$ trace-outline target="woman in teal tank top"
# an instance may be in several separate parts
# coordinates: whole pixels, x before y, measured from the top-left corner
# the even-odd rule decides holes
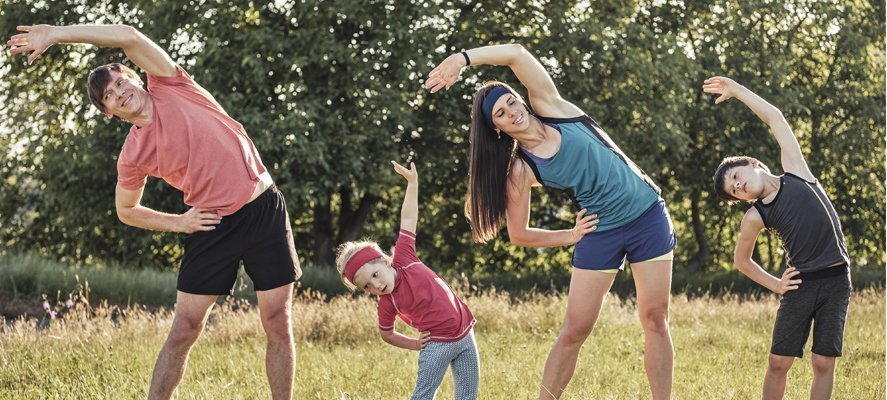
[[[451,55],[429,73],[425,86],[433,92],[453,86],[466,66],[479,64],[508,66],[527,90],[534,114],[516,91],[501,82],[487,82],[474,94],[470,142],[469,189],[466,211],[475,241],[486,242],[496,237],[504,218],[510,241],[517,246],[550,247],[574,245],[573,266],[566,317],[563,326],[546,362],[539,394],[540,399],[559,398],[574,373],[580,348],[594,327],[604,299],[625,259],[629,260],[637,289],[637,306],[645,337],[644,363],[653,399],[667,399],[672,394],[673,350],[668,323],[674,230],[658,189],[651,179],[626,156],[596,122],[575,105],[563,99],[550,76],[541,64],[522,45],[501,45],[476,48]],[[541,186],[571,190],[580,208],[573,229],[551,230],[529,227],[531,188]]]

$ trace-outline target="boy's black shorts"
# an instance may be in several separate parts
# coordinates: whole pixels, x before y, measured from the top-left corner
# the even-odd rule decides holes
[[[241,259],[256,291],[270,290],[296,281],[302,274],[293,241],[293,237],[285,202],[281,194],[274,185],[233,214],[223,217],[214,230],[194,232],[186,237],[184,243],[185,251],[178,277],[177,290],[193,294],[216,295],[233,294]]]
[[[776,318],[772,339],[771,354],[799,357],[803,357],[803,348],[808,338],[812,321],[813,329],[813,338],[812,353],[824,356],[837,357],[842,355],[844,329],[852,288],[849,271],[845,264],[806,274],[800,274],[792,279],[801,279],[798,289],[786,292],[782,297]]]

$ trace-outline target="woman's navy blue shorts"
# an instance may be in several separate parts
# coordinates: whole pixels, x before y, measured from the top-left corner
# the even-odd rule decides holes
[[[626,225],[613,229],[601,232],[592,232],[586,235],[576,244],[573,254],[572,263],[575,268],[595,270],[609,270],[624,269],[624,263],[626,259],[631,263],[647,261],[670,253],[676,247],[676,239],[673,224],[663,199],[655,202],[640,216]]]

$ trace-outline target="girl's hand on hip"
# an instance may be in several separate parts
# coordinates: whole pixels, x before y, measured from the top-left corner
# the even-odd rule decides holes
[[[430,339],[430,331],[425,331],[420,333],[420,338],[419,336],[416,340],[417,350],[421,350],[425,348]]]

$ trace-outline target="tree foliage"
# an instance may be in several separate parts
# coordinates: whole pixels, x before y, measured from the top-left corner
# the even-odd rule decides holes
[[[7,38],[21,24],[123,23],[133,25],[158,43],[246,127],[287,200],[302,260],[330,266],[336,244],[364,236],[392,245],[404,184],[390,169],[388,160],[415,161],[420,171],[420,254],[437,271],[544,271],[569,267],[569,248],[527,249],[509,245],[505,231],[500,239],[484,245],[473,243],[462,211],[466,189],[469,111],[472,92],[486,79],[518,83],[506,67],[471,67],[451,90],[432,95],[420,87],[426,74],[444,57],[463,48],[511,42],[524,44],[549,69],[563,96],[597,119],[622,148],[660,184],[679,233],[676,268],[696,272],[729,267],[741,211],[718,202],[711,189],[711,175],[723,156],[743,154],[756,156],[779,172],[778,148],[764,125],[737,100],[716,106],[701,91],[702,80],[714,74],[733,77],[781,109],[796,133],[809,164],[836,205],[855,263],[883,269],[885,233],[884,182],[884,2],[734,1],[495,1],[272,1],[8,1],[0,5],[0,27]],[[74,263],[112,262],[134,267],[173,268],[181,255],[181,236],[140,230],[121,224],[114,213],[115,164],[129,124],[101,117],[87,102],[85,79],[91,67],[124,59],[120,50],[57,44],[30,66],[3,53],[0,85],[0,181],[0,239],[6,249],[31,251]],[[552,229],[569,227],[575,211],[563,194],[536,191],[531,224]],[[150,179],[142,204],[168,212],[183,212],[182,195],[159,180]],[[759,241],[758,256],[771,271],[781,267],[783,258],[778,238],[765,235]]]

